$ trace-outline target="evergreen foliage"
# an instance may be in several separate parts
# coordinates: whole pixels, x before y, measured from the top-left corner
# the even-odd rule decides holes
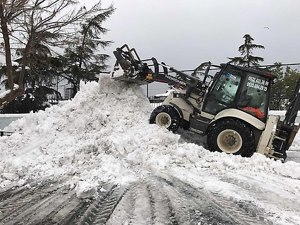
[[[253,43],[254,39],[248,34],[246,34],[243,36],[244,40],[244,44],[240,45],[238,51],[242,54],[240,55],[242,56],[238,57],[229,58],[231,63],[238,65],[245,66],[249,67],[255,65],[259,65],[259,62],[263,62],[265,60],[261,57],[255,56],[252,55],[254,49],[264,49],[264,46],[256,44]]]
[[[271,70],[273,74],[277,77],[274,81],[274,83],[271,90],[270,103],[270,109],[273,110],[286,110],[289,102],[294,96],[293,97],[294,92],[297,82],[300,78],[300,73],[297,69],[293,69],[287,66],[285,70],[284,70],[280,63],[275,63],[275,67]]]
[[[43,110],[55,103],[62,99],[61,94],[55,90],[51,88],[49,88],[45,86],[39,86],[35,88],[27,88],[25,92],[23,95],[16,98],[12,101],[7,104],[3,107],[0,110],[1,113],[23,113],[36,112],[40,110]],[[54,101],[52,103],[52,99],[53,97]]]
[[[60,58],[63,65],[62,71],[60,73],[63,77],[67,79],[73,86],[73,95],[75,95],[79,89],[79,85],[81,80],[85,81],[98,80],[97,75],[106,70],[107,67],[106,62],[109,57],[107,54],[104,54],[99,51],[99,46],[102,50],[109,45],[112,41],[105,41],[99,38],[101,35],[106,33],[108,30],[102,27],[102,23],[114,12],[114,8],[111,6],[106,9],[100,9],[98,15],[88,18],[83,24],[82,22],[81,28],[76,37],[75,41],[66,48],[64,55]]]

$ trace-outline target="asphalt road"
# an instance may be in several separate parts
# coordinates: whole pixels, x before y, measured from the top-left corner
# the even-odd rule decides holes
[[[147,224],[187,224],[246,225],[264,225],[272,223],[264,218],[264,210],[260,209],[248,202],[230,200],[223,197],[217,193],[212,193],[192,186],[176,178],[169,176],[159,177],[155,176],[151,176],[126,186],[122,186],[105,184],[98,190],[98,197],[82,199],[77,198],[74,190],[65,185],[58,183],[53,184],[45,182],[41,184],[33,184],[5,191],[0,193],[0,225],[10,225],[14,224],[25,225],[41,224],[45,225],[56,224],[64,225],[69,224],[109,224],[113,225],[124,224],[134,224],[138,225]]]

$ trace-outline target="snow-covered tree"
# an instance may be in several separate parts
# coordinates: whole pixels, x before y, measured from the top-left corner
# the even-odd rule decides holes
[[[97,79],[96,75],[97,75],[104,71],[107,67],[106,63],[105,63],[109,56],[105,54],[101,53],[100,49],[103,49],[109,45],[112,41],[104,41],[100,36],[108,31],[101,24],[114,12],[114,8],[111,6],[107,8],[102,10],[95,16],[89,18],[81,24],[81,28],[78,33],[76,37],[76,42],[72,43],[69,47],[65,49],[65,53],[61,59],[63,67],[60,75],[68,80],[72,84],[73,88],[73,95],[75,95],[79,89],[80,80],[93,80]]]
[[[252,55],[254,49],[264,49],[264,46],[256,44],[253,43],[254,39],[248,34],[246,34],[243,36],[244,40],[244,44],[240,45],[238,50],[241,54],[241,56],[237,57],[229,58],[231,62],[237,65],[245,66],[249,67],[252,65],[259,65],[259,62],[263,62],[265,60],[261,57],[255,56]]]
[[[78,3],[76,0],[0,0],[0,9],[1,31],[3,39],[3,48],[5,56],[5,63],[6,75],[8,83],[8,89],[4,94],[0,95],[0,106],[11,101],[24,93],[24,84],[26,72],[31,65],[32,69],[35,64],[34,60],[37,58],[33,57],[44,53],[45,59],[51,55],[47,53],[47,49],[64,47],[73,43],[77,33],[75,27],[79,27],[87,19],[97,15],[102,12],[101,1],[100,1],[88,10],[86,7],[76,7]],[[18,78],[17,85],[14,84],[15,75],[12,62],[18,58],[19,67],[18,70]],[[39,61],[42,59],[38,57]],[[17,57],[17,51],[19,54]]]

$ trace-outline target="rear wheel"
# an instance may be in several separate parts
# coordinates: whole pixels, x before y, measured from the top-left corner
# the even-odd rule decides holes
[[[215,122],[209,129],[207,135],[207,143],[209,150],[214,151],[224,152],[230,154],[240,155],[245,156],[251,156],[255,151],[255,137],[251,129],[248,125],[241,121],[234,119],[230,118]]]
[[[171,106],[167,105],[161,105],[153,110],[150,117],[150,124],[154,124],[154,123],[161,127],[167,128],[169,130],[173,131],[173,132],[177,130],[179,126],[180,122],[180,118],[179,114],[175,108]]]

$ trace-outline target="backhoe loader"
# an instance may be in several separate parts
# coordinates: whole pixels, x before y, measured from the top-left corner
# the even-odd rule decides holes
[[[174,132],[179,128],[188,129],[202,135],[206,135],[208,150],[250,157],[255,151],[272,158],[284,161],[287,156],[286,152],[291,145],[299,128],[295,121],[300,105],[299,80],[295,90],[294,97],[291,101],[283,121],[277,116],[268,114],[271,87],[274,77],[270,72],[258,69],[227,64],[215,65],[210,62],[206,62],[191,70],[178,70],[163,63],[159,63],[155,58],[141,59],[134,48],[130,48],[125,44],[121,48],[117,48],[114,52],[116,63],[112,74],[112,78],[123,81],[137,83],[141,85],[154,82],[166,83],[174,87],[177,91],[171,92],[161,105],[154,109],[150,116],[149,122],[166,128]]]

